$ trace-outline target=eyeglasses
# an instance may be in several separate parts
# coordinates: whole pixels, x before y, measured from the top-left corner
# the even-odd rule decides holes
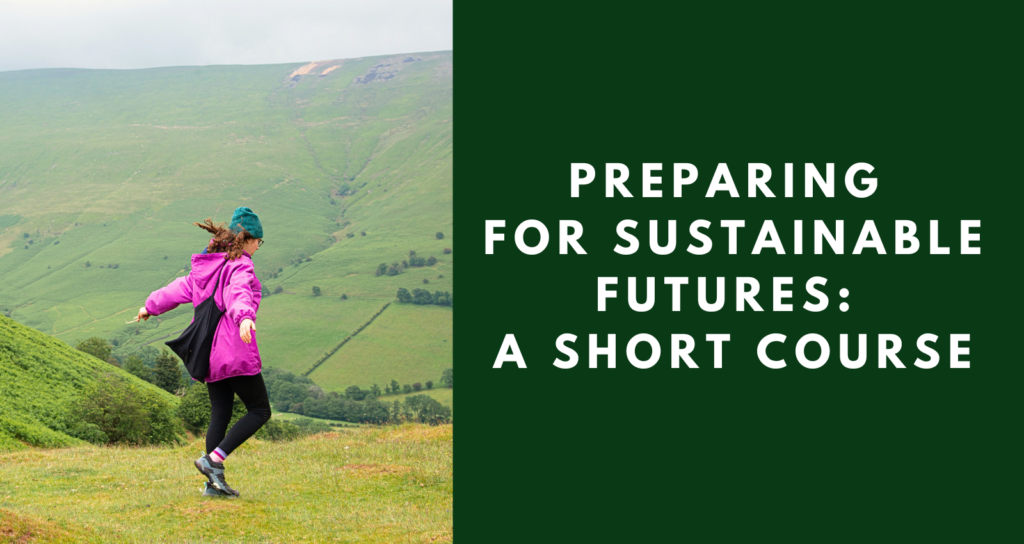
[[[263,239],[259,239],[258,242],[258,247],[260,247],[264,244],[264,240]]]

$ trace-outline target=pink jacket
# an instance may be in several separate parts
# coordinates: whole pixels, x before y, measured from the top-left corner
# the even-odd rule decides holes
[[[233,261],[225,260],[225,253],[195,254],[191,257],[192,269],[189,275],[175,279],[167,286],[151,293],[144,306],[150,315],[159,315],[171,310],[181,304],[190,303],[195,307],[208,298],[216,285],[215,304],[225,312],[217,327],[212,344],[209,375],[206,381],[211,382],[237,376],[259,374],[262,367],[256,339],[256,331],[252,331],[252,342],[248,345],[240,339],[239,325],[246,317],[255,321],[261,298],[261,284],[256,277],[250,256],[244,252],[241,257]]]

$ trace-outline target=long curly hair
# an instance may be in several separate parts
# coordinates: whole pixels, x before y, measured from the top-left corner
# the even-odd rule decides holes
[[[207,253],[226,253],[225,260],[235,260],[241,257],[244,245],[248,240],[255,239],[243,227],[239,227],[241,232],[236,233],[227,228],[225,223],[214,224],[209,217],[202,223],[195,222],[193,224],[211,233],[214,237],[207,247]]]

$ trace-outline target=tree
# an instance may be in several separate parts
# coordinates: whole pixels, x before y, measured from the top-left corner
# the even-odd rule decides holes
[[[145,363],[141,357],[133,354],[128,357],[123,369],[141,379],[148,382],[152,382],[152,372],[150,368],[145,365]]]
[[[283,287],[281,286],[277,286],[273,292],[274,294],[278,294],[282,292],[283,291]]]
[[[381,390],[377,384],[376,383],[372,385],[370,389],[370,394],[374,397],[378,397],[382,395]]]
[[[91,263],[90,261],[86,261],[85,266],[87,267],[91,267]]]
[[[429,279],[425,278],[423,278],[422,282],[423,284],[427,284],[429,283]]]
[[[453,387],[452,380],[453,368],[448,368],[443,371],[442,376],[440,380],[441,384],[447,387],[451,388]]]
[[[435,236],[436,236],[436,239],[440,239],[439,240],[444,238],[444,234],[441,232],[437,232]]]
[[[363,390],[357,385],[353,385],[346,388],[345,393],[346,397],[350,399],[359,401],[364,400],[368,393],[367,391]]]
[[[375,276],[379,276],[384,275],[387,273],[388,269],[388,265],[385,263],[380,263],[377,268],[375,272]]]
[[[384,391],[384,392],[385,395],[389,395],[391,392],[391,388],[389,384],[386,384]]]
[[[316,297],[321,296],[321,291],[320,287],[316,286],[312,286],[312,295]]]
[[[426,265],[428,266],[432,266],[436,264],[437,260],[434,256],[430,256],[426,261]]]
[[[433,298],[431,294],[428,290],[422,289],[414,289],[412,292],[412,302],[415,304],[422,305],[426,304],[428,305],[433,303]]]
[[[407,394],[412,392],[412,388],[409,384],[405,384],[404,386],[403,384],[403,392]]]
[[[451,305],[451,294],[446,291],[443,292],[439,291],[435,291],[431,298],[431,304],[438,305],[446,306]]]
[[[428,390],[432,389],[433,385],[434,385],[432,381],[427,381],[426,380],[425,385]]]
[[[412,389],[417,392],[419,392],[422,388],[422,384],[418,382],[412,384]]]
[[[347,294],[343,293],[340,298],[342,300],[347,300],[348,298]]]
[[[397,291],[397,299],[399,302],[408,303],[413,301],[412,296],[409,291],[405,288],[400,287]]]
[[[400,388],[399,383],[395,380],[391,380],[390,385],[391,383],[391,389],[392,393],[396,394],[399,392]]]
[[[271,293],[269,289],[266,285],[261,285],[261,295],[264,297],[268,297],[272,294]]]
[[[105,362],[109,360],[112,349],[108,342],[104,339],[96,337],[91,337],[81,341],[75,346],[77,350],[87,353]]]
[[[177,391],[181,386],[182,377],[178,365],[178,358],[165,349],[157,358],[153,373],[153,383],[168,392],[173,393]]]

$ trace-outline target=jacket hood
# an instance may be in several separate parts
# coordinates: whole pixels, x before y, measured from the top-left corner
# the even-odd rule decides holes
[[[219,277],[222,269],[231,261],[225,260],[225,253],[214,253],[212,254],[193,254],[191,258],[192,270],[191,274],[195,285],[201,290],[205,291],[210,282],[214,279]],[[243,252],[240,258],[245,259],[249,258],[248,254]]]

